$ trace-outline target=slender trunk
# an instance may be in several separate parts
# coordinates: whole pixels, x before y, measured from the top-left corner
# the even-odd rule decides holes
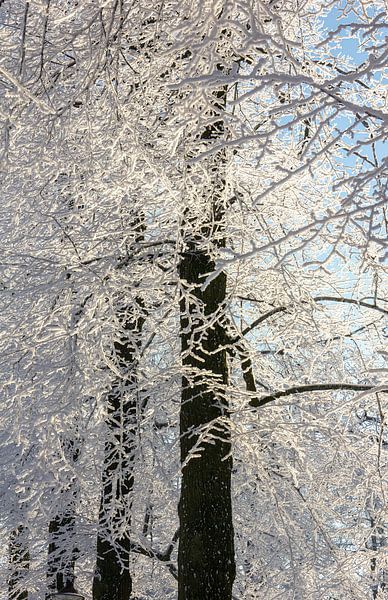
[[[129,567],[129,559],[131,548],[130,534],[132,494],[134,482],[134,469],[138,428],[137,357],[141,342],[141,333],[144,322],[141,303],[139,299],[137,305],[141,315],[130,315],[131,311],[121,311],[122,333],[119,341],[115,343],[116,364],[123,376],[114,382],[108,398],[108,413],[106,422],[108,430],[108,438],[105,445],[105,455],[102,478],[102,491],[100,505],[96,568],[93,584],[93,600],[128,600],[132,592],[132,579]]]
[[[378,584],[376,571],[377,561],[375,556],[373,556],[370,561],[372,581],[373,581],[372,586],[372,597],[374,600],[377,598],[379,585]],[[378,548],[377,545],[377,537],[375,533],[372,533],[371,538],[371,549],[376,553]],[[374,528],[375,526],[375,520],[370,516],[371,527]]]
[[[10,535],[9,544],[9,565],[10,573],[8,583],[9,600],[28,600],[28,593],[25,582],[24,583],[25,575],[28,573],[30,560],[28,546],[28,533],[27,528],[20,524]]]
[[[75,541],[76,509],[79,494],[78,485],[74,478],[72,479],[67,490],[63,490],[62,499],[63,512],[57,513],[49,524],[49,538],[47,572],[48,582],[48,591],[47,598],[51,594],[61,590],[68,584],[74,584],[75,578],[75,565],[76,557],[78,552]],[[78,444],[75,439],[67,439],[62,441],[62,448],[65,455],[71,463],[75,464],[79,457],[79,449]]]
[[[75,514],[67,514],[63,515],[58,515],[50,521],[49,528],[48,564],[47,575],[49,580],[47,596],[63,589],[66,583],[74,583],[75,577],[74,573],[75,567],[75,555],[76,551],[72,544],[72,539],[75,533]],[[67,551],[69,543],[71,546],[70,553]]]
[[[184,247],[179,267],[181,285],[180,312],[181,341],[183,369],[180,424],[182,475],[182,483],[179,507],[180,531],[178,558],[178,600],[229,600],[232,596],[232,588],[235,576],[234,542],[231,495],[231,479],[232,465],[228,401],[226,395],[229,378],[227,361],[225,321],[226,275],[221,273],[211,281],[204,291],[201,287],[209,274],[216,268],[211,254],[225,245],[223,226],[225,210],[225,153],[221,152],[208,162],[210,187],[205,185],[207,217],[191,216],[188,208],[183,227]],[[199,139],[209,143],[223,134],[223,120],[206,127]],[[224,88],[214,94],[215,115],[225,109],[226,92]]]
[[[372,589],[372,599],[377,599],[379,595],[379,591],[384,592],[385,588],[386,590],[385,574],[384,568],[378,571],[377,554],[382,547],[384,542],[384,531],[382,527],[377,526],[375,518],[370,515],[370,523],[373,532],[371,536],[371,549],[375,554],[370,561],[372,584],[371,591]]]

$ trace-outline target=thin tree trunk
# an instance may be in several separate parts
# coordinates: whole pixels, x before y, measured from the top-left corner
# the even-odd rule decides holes
[[[9,600],[28,600],[28,593],[24,580],[25,576],[29,569],[30,560],[28,546],[28,531],[26,527],[20,524],[10,535],[9,544],[9,565],[10,573],[8,583]]]
[[[141,334],[144,320],[141,301],[138,300],[137,308],[140,314],[136,315],[130,314],[131,311],[122,311],[123,330],[119,341],[115,343],[117,366],[123,376],[114,382],[108,400],[108,415],[107,419],[108,437],[105,447],[105,455],[102,479],[102,492],[100,505],[96,568],[93,584],[93,600],[128,600],[132,592],[132,579],[129,567],[129,559],[131,548],[130,534],[132,494],[134,482],[134,469],[136,454],[138,427],[138,412],[137,377],[138,353],[141,343]]]
[[[180,316],[182,359],[183,369],[180,423],[182,475],[182,483],[179,507],[180,531],[178,558],[178,600],[229,600],[232,596],[232,588],[235,576],[234,541],[231,495],[231,481],[232,465],[228,402],[226,392],[229,380],[226,347],[225,313],[226,291],[226,275],[221,273],[211,281],[205,290],[201,289],[207,276],[216,268],[211,253],[225,245],[223,226],[225,210],[225,153],[221,151],[210,162],[209,169],[211,188],[207,204],[207,217],[191,216],[188,208],[183,227],[184,247],[179,267],[181,285]],[[222,119],[207,127],[200,137],[201,141],[210,142],[223,134],[224,126]],[[226,88],[214,94],[215,115],[224,110],[226,101]]]
[[[370,513],[375,509],[371,508],[369,517],[372,531],[370,548],[375,554],[370,561],[372,582],[372,597],[374,600],[378,598],[379,594],[379,590],[384,591],[386,587],[384,568],[378,573],[377,554],[383,545],[384,535],[384,531],[382,527],[378,527],[374,518]]]
[[[76,547],[75,539],[76,507],[78,500],[79,492],[77,482],[73,479],[70,483],[69,488],[63,491],[63,495],[62,502],[64,507],[64,511],[55,515],[49,524],[49,538],[47,572],[48,582],[48,591],[47,598],[51,594],[61,590],[69,583],[74,585],[75,579],[75,562],[78,551]],[[70,439],[62,442],[63,451],[68,460],[75,464],[79,457],[79,448],[75,439]]]
[[[74,573],[75,567],[75,548],[71,548],[70,557],[67,552],[67,544],[72,544],[72,539],[75,532],[75,515],[70,514],[58,515],[49,523],[49,531],[48,564],[47,575],[49,580],[47,597],[54,593],[63,589],[66,583],[74,583],[75,577]]]

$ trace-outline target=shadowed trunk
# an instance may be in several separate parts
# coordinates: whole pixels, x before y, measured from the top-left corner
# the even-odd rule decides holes
[[[105,446],[105,455],[102,479],[102,492],[100,505],[96,568],[93,584],[93,600],[128,600],[132,592],[132,579],[129,567],[129,559],[131,547],[130,535],[132,495],[134,480],[134,471],[137,443],[139,407],[137,389],[137,377],[138,355],[141,344],[141,334],[144,321],[142,314],[142,304],[139,299],[137,304],[138,314],[134,314],[132,310],[119,310],[119,315],[122,326],[120,338],[115,344],[116,365],[122,376],[116,379],[107,400],[107,419],[108,437]]]
[[[47,572],[48,582],[48,591],[46,598],[50,597],[50,594],[54,593],[63,589],[66,584],[74,584],[75,580],[75,563],[78,552],[75,541],[76,510],[79,494],[79,489],[76,480],[72,479],[67,490],[64,490],[62,496],[63,512],[57,514],[49,523],[49,538]],[[75,439],[66,439],[62,441],[63,453],[74,466],[79,458],[80,453],[78,444]]]
[[[8,583],[9,600],[28,600],[28,592],[24,580],[25,576],[29,569],[30,560],[28,546],[28,531],[23,525],[19,525],[10,535],[9,544],[9,567],[10,573]]]
[[[235,576],[234,541],[231,496],[231,480],[232,464],[227,389],[229,378],[227,360],[225,323],[226,275],[221,273],[211,281],[205,290],[200,289],[207,277],[215,268],[212,253],[225,246],[223,227],[225,208],[225,153],[221,151],[207,162],[209,181],[204,188],[207,215],[192,215],[188,208],[182,229],[184,246],[179,267],[181,283],[180,312],[181,341],[183,369],[180,426],[182,474],[181,498],[179,503],[180,537],[178,556],[178,600],[229,600],[232,596],[232,588]],[[206,127],[199,140],[209,143],[223,135],[224,125],[222,119]],[[214,94],[214,115],[218,115],[225,109],[227,89],[223,88]]]

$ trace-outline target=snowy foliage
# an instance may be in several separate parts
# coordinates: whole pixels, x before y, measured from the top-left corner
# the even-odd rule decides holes
[[[111,545],[120,568],[130,572],[134,598],[176,598],[177,558],[181,478],[179,421],[182,379],[194,384],[198,372],[184,365],[185,357],[205,347],[210,332],[220,325],[225,334],[219,349],[226,350],[229,378],[221,384],[209,369],[206,386],[226,401],[233,453],[232,492],[236,565],[234,599],[382,599],[388,590],[387,453],[387,275],[386,88],[386,18],[383,1],[259,0],[134,0],[0,0],[1,235],[0,308],[1,404],[0,525],[3,553],[0,563],[0,600],[41,600],[75,564],[76,586],[89,599],[97,600],[96,538]],[[192,285],[179,276],[181,263],[193,247],[207,259],[212,271]],[[193,433],[198,436],[190,461],[208,444],[217,444],[224,424],[222,419]],[[219,276],[226,277],[226,298],[210,313],[205,295]],[[185,355],[179,340],[195,331]]]

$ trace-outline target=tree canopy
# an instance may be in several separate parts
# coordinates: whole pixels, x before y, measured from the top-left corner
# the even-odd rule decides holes
[[[150,598],[206,600],[384,598],[388,591],[387,537],[387,337],[386,68],[386,15],[383,1],[257,0],[29,0],[0,0],[1,233],[0,237],[1,477],[0,600],[41,600],[70,584],[89,600],[143,600]]]

